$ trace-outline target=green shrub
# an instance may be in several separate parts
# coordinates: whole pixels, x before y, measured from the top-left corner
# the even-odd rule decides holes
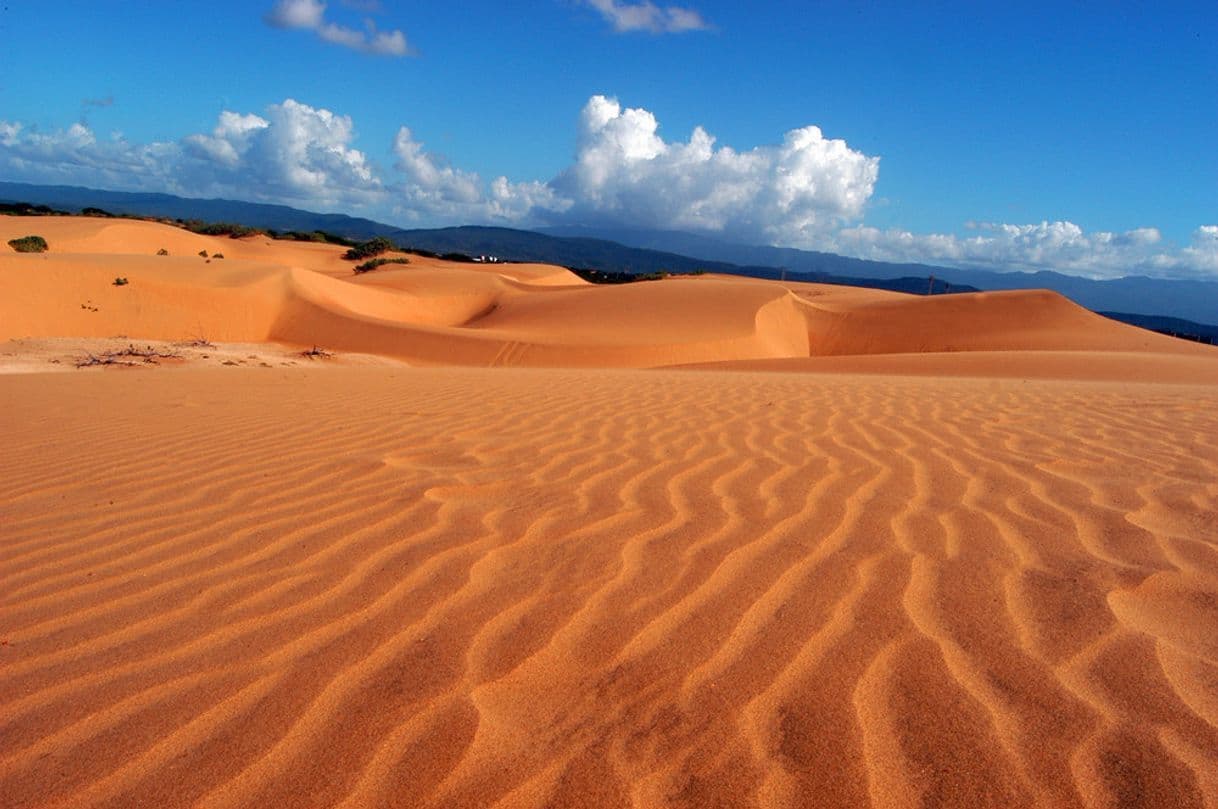
[[[8,241],[8,245],[18,252],[25,253],[41,253],[48,251],[48,245],[43,237],[35,235],[30,235]]]
[[[618,271],[607,271],[583,268],[567,268],[573,273],[584,280],[596,284],[619,284],[661,280],[669,277],[669,273],[663,270],[646,273],[634,273]]]
[[[388,264],[410,264],[409,259],[405,258],[377,258],[368,261],[354,268],[355,274],[367,272]]]
[[[370,240],[363,242],[351,248],[344,254],[343,258],[349,260],[358,260],[371,258],[392,250],[396,250],[394,243],[383,237],[376,237]]]
[[[317,230],[309,232],[291,231],[283,233],[271,233],[274,239],[335,244],[347,247],[355,247],[357,242],[342,236],[324,231]]]
[[[56,210],[44,205],[34,205],[30,203],[20,202],[15,203],[0,203],[0,214],[6,215],[25,216],[66,215],[70,215],[69,212]]]
[[[228,236],[235,239],[262,233],[259,229],[249,226],[231,223],[208,223],[197,220],[189,220],[180,222],[182,227],[192,232],[203,235],[220,236]]]

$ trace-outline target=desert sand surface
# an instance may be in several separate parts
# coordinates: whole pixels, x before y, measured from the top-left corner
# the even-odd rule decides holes
[[[1106,321],[1049,292],[922,298],[877,291],[707,276],[597,288],[554,266],[453,264],[412,256],[407,267],[355,276],[335,246],[198,236],[166,225],[97,219],[0,217],[0,241],[36,232],[52,245],[45,255],[0,254],[0,559],[0,805],[7,807],[209,807],[1218,806],[1218,351]]]

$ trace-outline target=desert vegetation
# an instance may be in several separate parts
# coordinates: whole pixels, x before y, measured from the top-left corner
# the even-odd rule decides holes
[[[410,263],[408,258],[382,258],[384,257],[370,260],[359,265],[354,268],[354,272],[358,274],[368,272],[389,264],[399,264],[404,265]]]
[[[80,368],[105,365],[117,365],[134,366],[140,364],[157,364],[160,359],[181,359],[182,355],[176,352],[162,350],[149,345],[142,347],[138,347],[130,343],[126,348],[103,352],[99,354],[89,353],[75,362],[75,367]]]
[[[185,229],[201,235],[218,236],[228,236],[235,239],[264,234],[262,229],[239,224],[223,222],[209,223],[196,220],[179,220],[178,224]]]
[[[661,280],[670,276],[669,272],[665,271],[638,273],[607,271],[584,268],[568,268],[573,273],[586,281],[596,284],[622,284],[646,281]]]
[[[6,242],[14,251],[22,253],[39,253],[46,252],[49,248],[47,242],[43,237],[36,235],[29,235],[27,236],[13,239]]]
[[[342,257],[347,260],[357,260],[368,259],[397,249],[396,245],[388,239],[383,237],[374,237],[374,238],[358,244],[348,250]]]
[[[334,244],[347,247],[353,247],[358,243],[351,239],[329,232],[317,230],[308,232],[296,231],[279,232],[275,231],[268,231],[268,235],[277,240],[282,240]]]
[[[19,216],[59,216],[70,215],[69,212],[58,210],[45,205],[37,205],[26,202],[5,202],[0,204],[0,215]]]

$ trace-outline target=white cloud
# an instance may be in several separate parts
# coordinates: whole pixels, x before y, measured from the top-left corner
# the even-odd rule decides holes
[[[99,142],[89,128],[81,124],[47,135],[23,129],[18,123],[0,123],[0,166],[7,176],[41,182],[71,182],[121,189],[165,190],[190,196],[225,196],[324,207],[345,204],[374,215],[378,206],[416,221],[492,221],[531,224],[547,221],[603,222],[721,232],[737,238],[804,244],[861,215],[877,176],[879,160],[850,149],[844,141],[826,139],[815,126],[791,131],[780,144],[739,151],[718,145],[704,129],[695,129],[687,142],[665,142],[655,116],[645,109],[624,109],[615,100],[594,95],[581,112],[576,161],[551,182],[512,182],[501,176],[487,181],[426,150],[406,126],[398,131],[392,143],[395,173],[382,173],[355,144],[354,124],[349,117],[288,99],[257,114],[223,111],[210,133],[191,134],[175,142],[140,145],[117,139]]]
[[[552,182],[552,187],[574,201],[571,216],[637,226],[718,231],[742,239],[759,239],[769,242],[806,243],[846,221],[859,217],[877,179],[879,159],[849,148],[845,141],[825,138],[819,128],[811,126],[788,132],[782,143],[742,151],[716,146],[714,137],[699,127],[694,130],[688,142],[666,142],[659,136],[656,116],[644,109],[623,109],[616,100],[594,95],[581,113],[578,152],[575,163]]]
[[[329,206],[337,204],[363,205],[373,202],[385,190],[364,153],[352,147],[354,128],[350,118],[288,99],[267,109],[265,117],[224,111],[210,134],[189,135],[177,141],[135,145],[119,137],[102,141],[83,123],[47,134],[24,129],[18,124],[0,123],[0,171],[6,178],[37,182],[59,182],[117,189],[166,191],[192,196],[217,196]]]
[[[174,141],[137,144],[118,136],[102,140],[83,122],[50,132],[0,119],[0,176],[8,180],[275,202],[316,210],[339,210],[402,224],[460,224],[497,223],[522,226],[563,223],[688,230],[716,233],[732,240],[805,247],[878,260],[1015,270],[1047,269],[1099,278],[1138,274],[1165,277],[1218,277],[1218,224],[1200,226],[1183,247],[1168,243],[1157,229],[1148,226],[1123,232],[1089,231],[1067,220],[1028,224],[968,223],[963,235],[874,228],[861,221],[878,176],[879,161],[810,126],[790,131],[778,143],[741,150],[719,145],[703,128],[695,128],[687,141],[665,141],[655,115],[642,108],[624,108],[614,99],[593,95],[580,114],[573,164],[549,182],[489,179],[453,165],[426,147],[407,126],[400,127],[389,146],[391,166],[378,166],[357,144],[351,117],[289,99],[255,114],[224,110],[209,133],[191,134]]]
[[[449,166],[439,157],[425,151],[421,142],[415,141],[408,127],[401,127],[395,138],[393,148],[398,160],[396,166],[405,176],[409,194],[420,200],[436,203],[453,203],[470,204],[478,202],[481,197],[480,181],[476,174],[462,171]]]
[[[1008,271],[1050,270],[1094,278],[1112,278],[1137,274],[1158,277],[1196,277],[1218,271],[1218,226],[1203,226],[1195,232],[1191,245],[1179,250],[1163,244],[1161,234],[1157,228],[1140,228],[1120,233],[1103,231],[1087,232],[1069,220],[1029,224],[968,223],[967,227],[979,234],[962,238],[953,234],[917,234],[897,229],[882,230],[861,225],[838,230],[820,248],[862,258],[886,261],[915,262]]]
[[[677,33],[700,30],[707,30],[711,27],[696,10],[675,6],[658,6],[648,0],[638,3],[620,2],[616,0],[587,0],[588,5],[596,9],[619,32],[644,31],[655,33]]]
[[[249,140],[258,132],[270,126],[268,121],[256,115],[242,115],[224,110],[211,136],[198,134],[188,136],[182,140],[188,153],[205,160],[211,160],[230,168],[234,168],[239,164],[241,157],[248,149]]]
[[[23,126],[19,123],[0,122],[0,146],[9,147],[13,147],[17,145],[19,136]]]
[[[326,3],[315,0],[279,0],[264,20],[273,27],[313,30],[321,40],[364,53],[391,56],[405,56],[413,53],[404,33],[399,30],[380,32],[371,19],[366,19],[364,32],[325,20]],[[376,10],[376,6],[362,4],[367,11]]]
[[[517,222],[546,211],[560,212],[570,207],[569,201],[562,199],[547,185],[537,182],[511,183],[504,177],[498,177],[487,187],[476,173],[453,168],[441,156],[427,152],[421,142],[416,141],[408,127],[401,127],[394,139],[393,149],[398,159],[395,166],[405,180],[397,186],[399,213],[415,218],[421,215],[454,218],[464,222],[495,221]]]
[[[1191,244],[1182,250],[1183,258],[1185,262],[1194,267],[1211,273],[1218,274],[1218,225],[1204,225],[1194,231]]]
[[[354,127],[351,118],[286,99],[283,103],[268,108],[268,126],[258,131],[258,137],[252,138],[243,168],[262,178],[266,188],[279,187],[302,198],[322,198],[331,193],[358,198],[379,189],[380,185],[365,154],[349,145],[354,139]]]
[[[321,25],[323,20],[326,4],[317,0],[279,0],[266,18],[267,22],[275,27],[315,29]]]

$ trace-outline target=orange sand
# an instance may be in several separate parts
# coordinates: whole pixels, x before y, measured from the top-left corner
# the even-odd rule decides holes
[[[999,293],[926,299],[866,290],[703,277],[608,288],[587,286],[559,268],[529,265],[470,266],[425,260],[356,277],[332,246],[208,238],[148,223],[0,217],[0,241],[37,232],[53,251],[40,257],[0,253],[0,367],[0,433],[0,806],[47,806],[1218,806],[1218,351],[1111,323],[1051,293]],[[214,340],[173,365],[29,373],[88,345]],[[293,352],[316,343],[337,356],[312,362]]]

